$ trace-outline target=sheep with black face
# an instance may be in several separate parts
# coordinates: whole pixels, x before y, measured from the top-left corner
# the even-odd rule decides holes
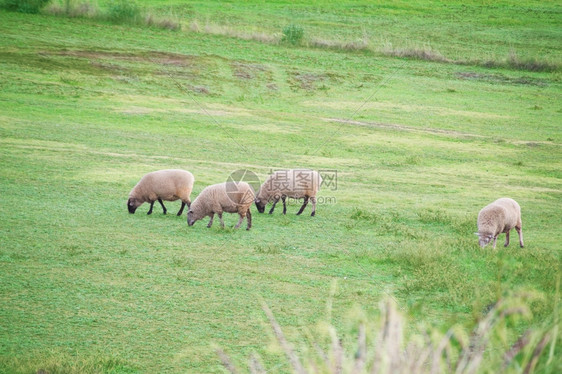
[[[304,199],[303,204],[297,214],[300,215],[304,210],[307,205],[309,200],[312,204],[312,209],[311,216],[315,216],[316,206],[316,196],[323,179],[317,171],[305,169],[293,169],[289,170],[282,170],[276,171],[270,175],[266,181],[261,186],[255,201],[257,209],[262,214],[265,210],[265,206],[270,202],[274,202],[268,214],[272,214],[278,201],[281,199],[283,203],[283,214],[286,214],[286,198]]]
[[[209,228],[212,226],[215,213],[219,216],[221,227],[225,228],[222,216],[223,212],[232,213],[238,213],[240,218],[235,228],[239,228],[244,218],[247,218],[247,230],[250,230],[252,223],[250,208],[255,198],[255,193],[252,187],[247,182],[227,182],[208,186],[204,188],[190,206],[187,217],[187,224],[192,227],[195,222],[209,216],[210,220],[207,226]]]
[[[148,173],[144,175],[131,191],[127,203],[129,213],[134,214],[137,208],[145,202],[150,202],[150,208],[147,214],[151,214],[153,210],[154,201],[159,201],[165,215],[167,212],[162,200],[173,201],[181,199],[182,203],[181,207],[177,214],[179,217],[182,213],[185,205],[190,206],[191,204],[190,196],[194,182],[193,174],[188,171],[177,169],[166,169]]]

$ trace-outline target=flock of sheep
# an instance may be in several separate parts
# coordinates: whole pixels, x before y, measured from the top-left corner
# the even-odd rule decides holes
[[[255,203],[259,212],[263,213],[267,204],[273,201],[273,206],[269,213],[273,213],[275,206],[280,199],[283,203],[283,214],[286,214],[286,198],[305,199],[303,204],[297,215],[301,214],[310,200],[312,207],[311,217],[315,215],[316,207],[316,195],[323,180],[317,171],[309,170],[299,170],[279,171],[272,173],[266,181],[261,186],[257,195],[252,187],[247,182],[226,182],[208,186],[202,190],[195,200],[191,203],[190,197],[194,182],[194,176],[188,171],[176,169],[169,169],[152,172],[145,175],[130,192],[127,204],[130,213],[134,213],[139,206],[146,202],[150,203],[148,214],[152,213],[155,201],[160,202],[165,215],[167,211],[162,200],[170,201],[181,200],[182,204],[177,216],[181,215],[186,204],[188,207],[187,222],[190,227],[197,221],[209,216],[210,220],[207,227],[212,227],[215,214],[219,217],[222,227],[224,227],[222,213],[238,213],[240,218],[235,228],[239,228],[244,219],[247,218],[247,231],[251,228],[252,222],[250,206]],[[294,180],[296,175],[301,176],[298,185]],[[273,183],[281,179],[284,183]]]
[[[176,215],[181,216],[186,204],[188,207],[187,222],[189,226],[206,217],[210,217],[207,227],[211,228],[215,214],[219,217],[222,228],[224,224],[222,216],[223,212],[239,214],[239,221],[234,228],[239,228],[245,218],[247,218],[247,231],[252,227],[251,206],[254,202],[259,212],[264,213],[266,204],[274,202],[269,214],[273,213],[275,206],[280,199],[283,203],[283,214],[286,214],[286,198],[305,199],[297,215],[301,215],[310,200],[312,207],[311,217],[315,215],[316,207],[316,195],[323,180],[316,170],[286,170],[272,173],[261,186],[257,195],[252,187],[247,182],[227,182],[211,185],[204,188],[192,204],[190,198],[194,182],[193,174],[187,171],[178,169],[166,169],[152,172],[144,175],[131,191],[127,204],[129,212],[133,214],[139,206],[146,202],[150,203],[148,214],[152,214],[154,202],[159,201],[165,215],[167,211],[162,200],[170,201],[181,200],[183,204]],[[522,233],[521,210],[517,202],[509,198],[500,198],[483,208],[479,213],[477,223],[478,228],[479,246],[484,247],[492,241],[494,250],[499,233],[506,233],[505,247],[509,245],[509,234],[514,227],[518,233],[520,246],[524,246]],[[294,180],[296,175],[303,176],[297,186]],[[284,183],[272,183],[282,176]]]

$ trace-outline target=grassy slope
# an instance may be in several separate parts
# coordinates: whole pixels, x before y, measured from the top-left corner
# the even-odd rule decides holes
[[[0,90],[1,180],[0,321],[0,355],[24,360],[11,367],[24,367],[53,353],[81,358],[99,354],[103,365],[154,371],[219,371],[210,343],[218,343],[240,361],[269,342],[259,300],[266,301],[291,336],[322,318],[332,279],[339,279],[333,314],[339,320],[355,303],[370,309],[389,292],[403,305],[412,307],[415,318],[439,325],[468,320],[503,291],[522,288],[540,291],[545,299],[533,305],[535,325],[549,315],[560,270],[560,84],[558,75],[493,70],[326,51],[272,46],[227,38],[168,32],[1,12]],[[338,170],[338,191],[323,190],[322,196],[337,198],[337,204],[320,205],[317,218],[255,215],[255,227],[249,232],[205,228],[201,222],[189,230],[183,218],[157,213],[147,217],[143,206],[134,217],[125,212],[125,198],[142,173],[159,168],[183,167],[197,175],[194,196],[207,184],[223,181],[233,169],[250,168],[264,178],[270,168],[297,166]],[[487,202],[504,195],[517,199],[523,208],[526,249],[520,250],[514,240],[509,248],[479,250],[474,235],[476,213]],[[167,203],[171,214],[180,204]]]
[[[528,1],[522,4],[511,1],[497,1],[482,7],[482,1],[413,1],[396,0],[380,2],[348,1],[335,3],[331,1],[276,1],[265,4],[259,1],[230,2],[218,1],[196,1],[187,3],[175,0],[147,0],[139,3],[155,12],[188,20],[197,20],[201,27],[207,23],[226,25],[245,31],[265,32],[269,34],[278,33],[288,24],[303,25],[307,39],[355,41],[359,39],[366,40],[375,47],[392,46],[397,48],[430,46],[449,58],[464,60],[491,60],[504,58],[513,52],[524,58],[536,58],[560,61],[562,54],[559,41],[562,37],[561,28],[561,9],[557,1]],[[100,1],[102,7],[106,1]]]

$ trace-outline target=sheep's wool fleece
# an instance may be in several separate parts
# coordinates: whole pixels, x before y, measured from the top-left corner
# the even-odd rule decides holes
[[[477,224],[478,224],[479,231],[488,232],[492,234],[498,234],[502,232],[508,231],[517,225],[520,220],[520,206],[513,199],[507,198],[501,198],[488,205],[479,212]]]
[[[228,182],[209,186],[203,189],[192,205],[191,210],[198,213],[203,213],[205,216],[211,212],[224,211],[222,212],[234,213],[238,212],[241,206],[249,206],[254,202],[255,194],[251,186],[245,182]]]
[[[188,195],[187,188],[190,191],[193,185],[193,175],[188,171],[177,169],[167,169],[149,173],[143,176],[133,191],[137,192],[137,191],[141,192],[141,195],[149,195],[153,194],[162,199],[172,201],[181,198],[182,192]],[[148,198],[150,196],[144,196]]]
[[[317,171],[305,169],[293,169],[289,170],[282,170],[276,171],[268,177],[268,178],[262,185],[259,192],[258,197],[263,199],[267,199],[273,196],[286,196],[292,198],[300,198],[306,196],[315,197],[322,182],[322,178]]]

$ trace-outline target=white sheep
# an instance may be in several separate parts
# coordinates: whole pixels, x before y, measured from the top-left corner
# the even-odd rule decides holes
[[[128,198],[127,206],[130,214],[134,214],[137,208],[145,202],[150,202],[150,208],[147,214],[151,215],[154,203],[157,199],[162,207],[165,215],[167,212],[162,200],[173,201],[181,199],[182,203],[181,207],[177,214],[179,217],[187,203],[188,209],[191,204],[190,197],[194,182],[194,178],[191,172],[178,169],[167,169],[151,172],[144,175],[131,191]]]
[[[251,229],[251,215],[250,208],[255,198],[255,193],[252,187],[246,182],[227,182],[208,186],[204,188],[191,205],[188,212],[187,219],[188,226],[192,226],[197,221],[209,215],[210,220],[207,226],[209,228],[212,226],[215,213],[219,216],[221,227],[225,228],[222,216],[222,212],[233,213],[239,213],[240,219],[234,228],[239,228],[244,218],[247,217],[247,230]]]
[[[303,204],[297,214],[301,214],[310,200],[312,204],[312,211],[311,216],[315,216],[316,204],[316,196],[323,179],[318,172],[313,170],[297,169],[291,170],[282,170],[272,173],[262,185],[255,201],[256,206],[259,212],[263,213],[267,204],[272,201],[273,205],[268,214],[272,214],[277,203],[281,199],[283,203],[283,214],[286,214],[286,197],[298,199],[304,198]]]
[[[493,238],[493,247],[495,250],[497,237],[501,232],[506,234],[505,248],[509,245],[509,240],[510,230],[515,228],[519,236],[520,247],[524,247],[522,230],[521,211],[520,207],[517,202],[509,198],[500,198],[482,209],[479,213],[477,221],[478,229],[479,245],[484,248]]]

